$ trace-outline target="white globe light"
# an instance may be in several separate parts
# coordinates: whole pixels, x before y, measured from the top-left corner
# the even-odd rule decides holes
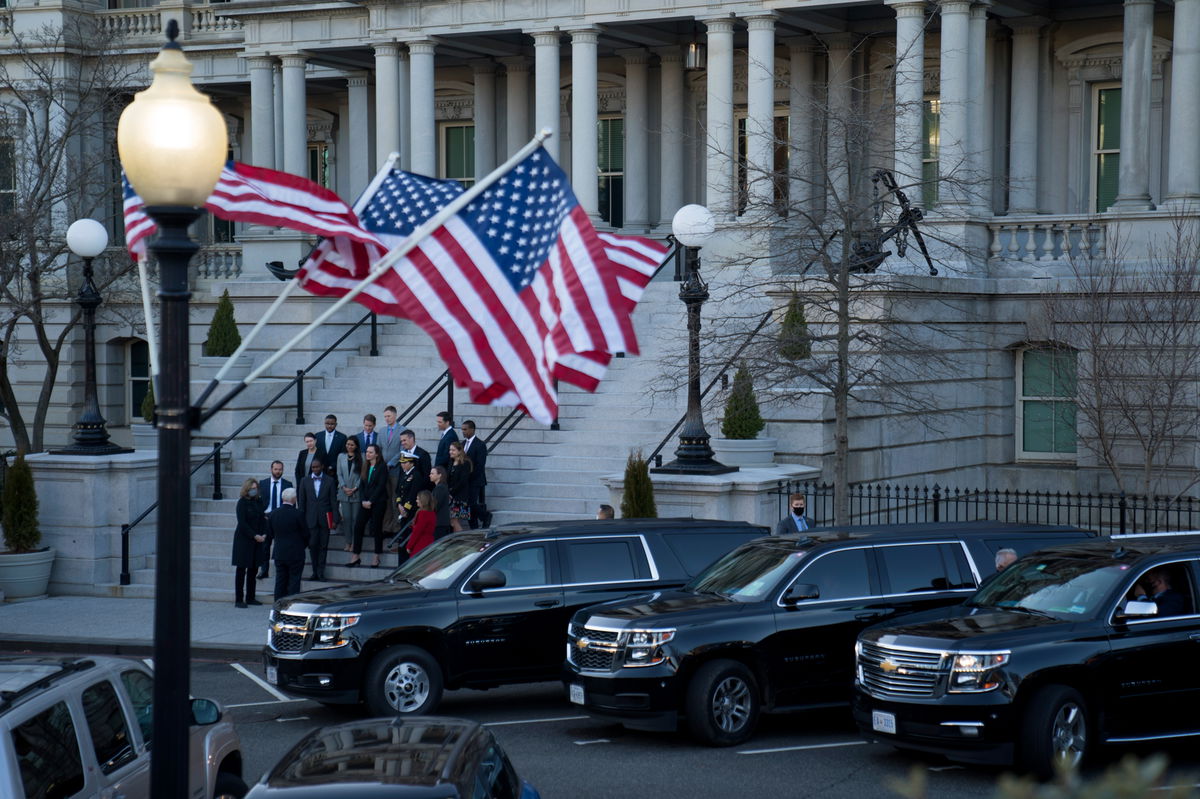
[[[704,206],[696,204],[682,206],[675,214],[672,221],[672,230],[675,237],[683,246],[701,248],[710,241],[715,230],[715,220],[711,211]]]
[[[107,231],[101,223],[93,219],[84,218],[76,221],[69,226],[66,236],[66,242],[71,251],[82,258],[92,258],[98,256],[106,249],[109,239]]]

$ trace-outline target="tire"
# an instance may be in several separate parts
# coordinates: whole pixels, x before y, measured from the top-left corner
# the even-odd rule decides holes
[[[689,728],[693,736],[701,742],[711,746],[732,746],[748,740],[754,732],[760,711],[759,689],[752,673],[744,664],[730,660],[716,660],[702,665],[693,676],[687,687],[685,711]]]
[[[377,716],[418,715],[432,713],[440,702],[443,690],[443,678],[439,664],[428,652],[418,647],[406,646],[393,646],[384,650],[373,659],[368,669],[365,696],[367,705],[372,714]]]
[[[1059,763],[1064,762],[1069,768],[1078,769],[1090,753],[1090,715],[1085,699],[1078,691],[1063,685],[1048,685],[1041,688],[1030,698],[1021,724],[1020,763],[1023,768],[1040,779],[1048,779],[1054,776]]]
[[[219,772],[216,778],[214,790],[214,799],[242,799],[248,791],[248,787],[240,777],[230,772]]]

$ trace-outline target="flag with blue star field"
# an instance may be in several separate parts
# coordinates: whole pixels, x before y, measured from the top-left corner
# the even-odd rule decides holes
[[[557,417],[556,379],[593,392],[614,353],[638,353],[630,314],[667,250],[663,243],[639,237],[597,233],[576,198],[562,169],[539,147],[495,181],[355,298],[378,313],[410,319],[432,337],[456,384],[467,389],[473,402],[522,407],[531,416],[547,425]],[[317,295],[342,296],[356,287],[380,258],[465,190],[457,181],[435,179],[388,167],[376,176],[356,207],[363,228],[378,237],[378,246],[338,237],[322,240],[298,275],[304,288]]]

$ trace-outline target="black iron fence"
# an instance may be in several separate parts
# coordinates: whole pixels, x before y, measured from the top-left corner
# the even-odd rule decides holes
[[[1073,525],[1110,534],[1196,530],[1200,524],[1200,502],[1192,497],[1149,497],[1120,494],[1094,494],[986,489],[963,489],[946,487],[863,483],[850,486],[850,524],[895,524],[929,522],[986,520],[1008,522]],[[810,522],[815,525],[830,524],[834,517],[834,484],[814,481],[780,482],[771,493],[777,496],[780,518],[787,512],[789,494],[805,494]]]

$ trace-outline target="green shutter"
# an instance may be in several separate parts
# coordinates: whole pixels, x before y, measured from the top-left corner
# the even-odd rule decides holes
[[[1104,212],[1115,202],[1119,189],[1120,153],[1115,153],[1097,154],[1096,175],[1096,212]]]
[[[474,126],[455,126],[445,128],[444,144],[445,148],[445,177],[452,179],[467,180],[473,180],[475,171],[474,154]]]
[[[1096,141],[1098,150],[1119,150],[1121,146],[1120,136],[1121,128],[1121,88],[1110,88],[1097,91],[1097,124]]]

